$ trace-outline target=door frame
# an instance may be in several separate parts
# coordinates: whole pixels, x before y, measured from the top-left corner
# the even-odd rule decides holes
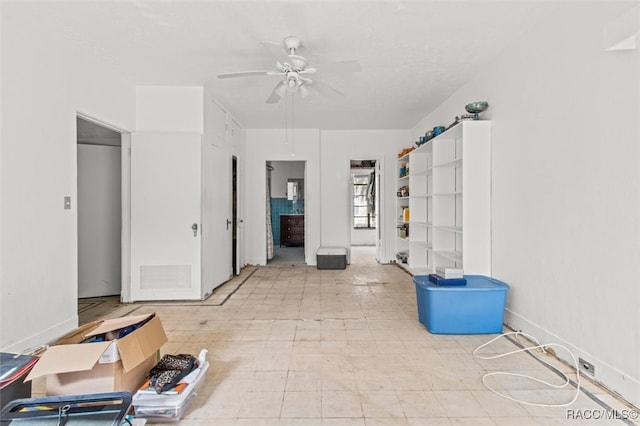
[[[112,124],[92,116],[77,109],[74,119],[79,118],[120,133],[121,137],[121,287],[120,302],[126,302],[130,301],[130,254],[131,246],[130,242],[131,234],[130,175],[131,131]],[[78,159],[76,154],[75,166],[76,180],[77,182]],[[76,245],[76,269],[78,266],[77,242]],[[75,227],[78,228],[78,217],[76,213],[75,222]],[[77,202],[77,189],[75,197]],[[75,283],[77,288],[78,282]]]
[[[266,159],[264,162],[265,166],[269,163],[302,163],[304,172],[303,177],[303,192],[306,198],[308,181],[307,175],[308,171],[308,160],[304,159]],[[307,214],[306,201],[303,214],[305,222],[304,241],[304,264],[309,264],[309,258],[310,254],[308,252],[309,248],[307,226]],[[264,257],[264,265],[269,265],[266,248],[265,250]],[[265,248],[267,243],[266,220],[265,221]],[[263,210],[263,217],[266,219],[266,201]],[[267,182],[266,171],[265,172],[265,186]],[[271,189],[269,192],[270,196],[272,195]],[[273,212],[271,212],[272,216],[271,220],[273,220]],[[275,250],[275,243],[274,248]]]
[[[380,156],[358,155],[350,155],[347,164],[349,180],[349,190],[346,192],[349,198],[348,203],[349,233],[348,232],[349,260],[350,262],[350,249],[352,245],[352,240],[351,236],[353,225],[353,190],[351,178],[351,161],[356,160],[375,161],[376,165],[373,169],[376,176],[375,186],[376,196],[376,235],[375,239],[376,255],[376,261],[380,263],[384,263],[385,244],[386,244],[384,220],[387,220],[383,210],[385,205],[384,196],[384,181],[385,177],[384,172],[384,157]]]

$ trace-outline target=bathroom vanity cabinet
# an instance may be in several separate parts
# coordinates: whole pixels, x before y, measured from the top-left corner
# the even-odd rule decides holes
[[[304,245],[304,214],[289,214],[287,215],[280,215],[280,246],[299,245]]]

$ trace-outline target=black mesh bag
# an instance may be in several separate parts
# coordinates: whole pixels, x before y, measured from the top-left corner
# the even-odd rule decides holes
[[[182,354],[174,355],[168,354],[163,356],[159,362],[150,370],[148,377],[150,381],[150,387],[159,394],[175,387],[182,379],[199,366],[198,359],[192,355],[188,354]]]

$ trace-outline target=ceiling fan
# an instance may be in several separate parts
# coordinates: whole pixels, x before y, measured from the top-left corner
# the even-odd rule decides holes
[[[315,79],[311,79],[309,75],[314,74],[318,69],[309,66],[307,59],[297,54],[296,50],[302,46],[301,40],[294,36],[288,36],[280,43],[269,41],[262,41],[261,43],[276,61],[276,70],[270,70],[244,71],[220,74],[216,77],[223,79],[254,76],[279,76],[283,79],[278,82],[265,102],[271,104],[277,103],[287,92],[299,92],[302,97],[306,97],[309,93],[309,87],[329,97],[343,97],[344,94],[327,84]],[[319,67],[324,71],[343,72],[358,72],[362,70],[360,65],[356,60],[327,63]]]

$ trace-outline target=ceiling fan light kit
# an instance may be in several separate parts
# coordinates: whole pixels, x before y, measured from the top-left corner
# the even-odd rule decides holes
[[[281,44],[269,40],[261,43],[276,61],[275,67],[276,71],[261,70],[257,71],[244,71],[220,74],[217,77],[223,79],[230,78],[275,75],[282,77],[282,81],[276,85],[265,102],[271,104],[277,103],[287,93],[299,93],[304,99],[310,92],[310,88],[322,94],[335,98],[335,94],[341,97],[345,95],[327,84],[309,79],[306,75],[315,73],[317,69],[309,66],[307,59],[295,53],[302,45],[301,40],[294,36],[287,36]],[[355,61],[342,61],[326,64],[328,70],[336,72],[356,72],[361,71],[360,65]]]

